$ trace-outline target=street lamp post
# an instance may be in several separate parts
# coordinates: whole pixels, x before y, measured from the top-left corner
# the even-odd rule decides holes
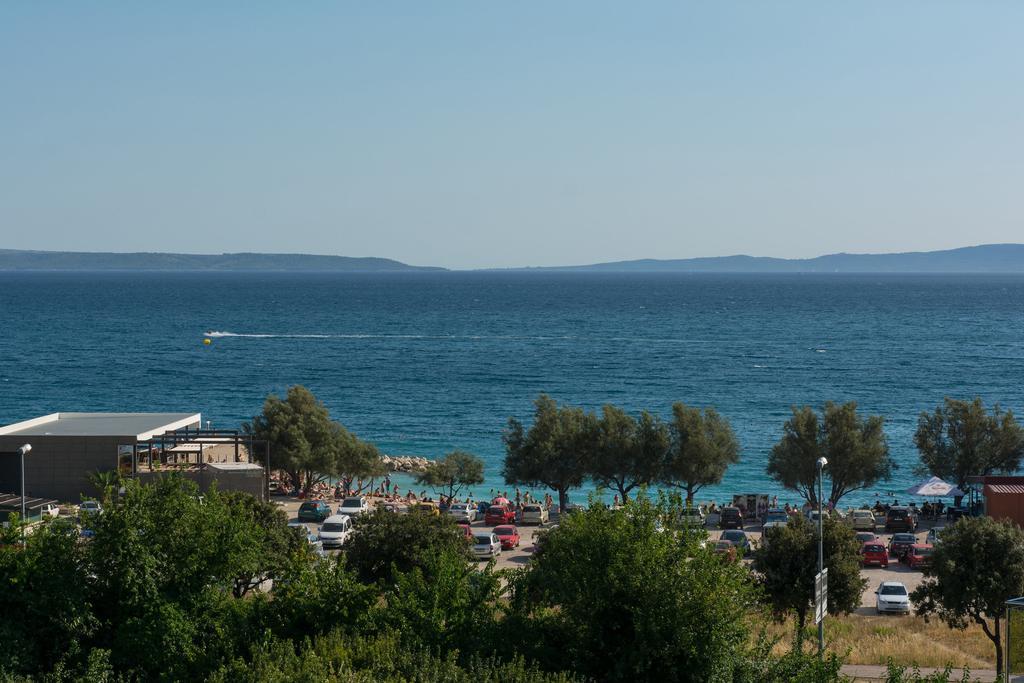
[[[24,444],[18,450],[20,455],[21,485],[21,526],[22,546],[25,546],[25,528],[27,519],[26,514],[26,497],[25,474],[25,455],[31,451],[32,447],[30,444]]]
[[[818,494],[817,498],[818,506],[818,573],[820,577],[824,570],[823,563],[823,515],[822,508],[823,486],[823,469],[829,463],[825,457],[821,457],[817,461],[818,487]],[[818,624],[818,635],[819,657],[823,657],[824,651],[824,614],[822,614]]]

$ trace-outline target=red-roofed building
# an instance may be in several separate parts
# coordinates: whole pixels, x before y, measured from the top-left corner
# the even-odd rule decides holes
[[[1009,519],[1024,527],[1024,477],[1018,476],[988,476],[969,477],[968,481],[972,484],[980,487],[983,499],[983,507],[985,514],[995,519]]]

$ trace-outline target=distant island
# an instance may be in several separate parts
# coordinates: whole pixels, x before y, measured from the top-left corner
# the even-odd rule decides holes
[[[296,254],[229,253],[214,255],[136,252],[132,253],[73,252],[13,250],[0,249],[0,271],[22,270],[69,271],[277,271],[302,272],[377,272],[440,271],[444,268],[413,266],[386,258]]]
[[[876,254],[831,254],[805,259],[790,259],[741,255],[682,259],[645,259],[570,266],[480,269],[507,272],[612,272],[631,273],[654,272],[707,273],[1024,273],[1024,244],[991,244],[937,251]],[[215,271],[348,272],[445,272],[446,268],[411,265],[387,258],[299,254],[226,253],[216,255],[137,252],[133,253],[40,251],[0,249],[0,271]]]
[[[877,254],[856,254],[842,253],[825,255],[806,259],[791,259],[749,256],[745,255],[666,260],[648,259],[602,263],[589,265],[531,269],[552,271],[619,272],[765,273],[1024,273],[1024,244],[990,244],[938,251]]]

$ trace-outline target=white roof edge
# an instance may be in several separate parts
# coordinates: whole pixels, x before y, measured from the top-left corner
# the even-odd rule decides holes
[[[60,413],[53,413],[43,416],[5,426],[0,426],[0,435],[12,434],[17,432],[51,422],[57,421],[60,417]]]
[[[166,432],[175,430],[197,423],[202,424],[201,413],[196,413],[187,417],[160,427],[156,429],[137,435],[136,440],[143,441],[161,435]]]

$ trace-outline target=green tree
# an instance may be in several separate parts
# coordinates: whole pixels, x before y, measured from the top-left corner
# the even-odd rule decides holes
[[[691,505],[695,495],[704,486],[720,483],[729,466],[739,461],[740,446],[729,423],[712,408],[701,409],[687,406],[682,403],[675,403],[672,408],[673,418],[669,424],[670,446],[661,476],[663,483],[686,491],[686,505]]]
[[[221,493],[229,519],[227,523],[236,526],[236,533],[253,541],[239,548],[232,591],[234,597],[243,597],[268,580],[272,581],[280,577],[289,565],[290,556],[308,549],[308,542],[288,527],[288,515],[279,507],[270,501],[262,501],[247,493],[235,491],[226,491]]]
[[[595,417],[579,408],[560,406],[548,395],[541,395],[535,402],[534,424],[527,431],[518,419],[510,418],[503,436],[506,448],[503,474],[506,482],[513,485],[544,486],[557,491],[560,510],[564,511],[568,502],[568,490],[581,486],[587,474],[587,463],[591,460],[597,421]]]
[[[88,474],[88,479],[90,483],[96,490],[99,494],[102,505],[109,505],[113,499],[115,494],[121,486],[122,480],[120,473],[115,470],[96,470]]]
[[[738,563],[723,563],[710,550],[699,551],[687,558],[674,534],[659,530],[658,520],[664,513],[642,497],[627,503],[623,510],[610,510],[598,505],[563,520],[558,527],[546,533],[530,567],[512,578],[511,612],[506,622],[512,649],[533,654],[551,670],[568,665],[578,674],[602,681],[730,681],[735,661],[744,654],[749,635],[747,622],[757,594],[748,570]]]
[[[313,486],[331,476],[341,476],[347,483],[347,489],[355,478],[383,474],[383,464],[375,447],[361,440],[330,418],[327,408],[304,386],[289,387],[285,400],[271,393],[265,401],[262,413],[243,426],[245,433],[256,439],[269,442],[271,454],[270,467],[284,470],[295,484],[308,494]]]
[[[124,497],[91,521],[95,533],[86,546],[92,609],[101,625],[93,644],[110,650],[110,660],[116,671],[137,679],[196,679],[234,643],[236,615],[257,601],[241,601],[232,596],[247,592],[246,585],[254,578],[274,576],[280,569],[280,559],[273,543],[267,542],[268,530],[261,526],[261,515],[247,513],[214,487],[199,496],[197,487],[179,476],[162,476],[151,485],[141,486],[129,481]]]
[[[55,663],[80,655],[83,644],[89,642],[98,625],[90,607],[89,570],[76,527],[61,519],[45,523],[28,537],[24,550],[20,545],[20,535],[12,536],[10,545],[0,544],[0,613],[6,615],[0,622],[0,679],[5,671],[27,676],[42,675]]]
[[[367,442],[360,440],[350,433],[345,432],[342,447],[339,452],[339,458],[337,464],[337,470],[341,484],[346,491],[353,489],[353,483],[368,478],[371,482],[376,478],[384,476],[388,470],[376,446]],[[369,483],[356,487],[360,493],[365,489],[373,487]]]
[[[921,412],[915,436],[915,444],[919,452],[923,470],[934,475],[954,482],[962,489],[966,487],[968,477],[974,475],[987,475],[996,472],[1013,472],[1019,468],[1024,450],[1024,430],[1016,421],[1011,411],[1002,411],[997,404],[989,414],[979,397],[968,402],[946,398],[943,405],[936,408],[933,413]]]
[[[443,458],[429,463],[425,470],[416,476],[417,483],[431,487],[437,493],[452,500],[464,487],[481,484],[484,480],[484,463],[479,457],[464,451],[456,450],[446,454]]]
[[[397,574],[395,584],[385,593],[383,603],[377,606],[371,616],[379,631],[401,633],[405,642],[437,652],[489,653],[494,647],[502,647],[500,640],[495,637],[497,630],[498,601],[501,596],[501,581],[490,565],[481,570],[467,562],[464,548],[448,548],[426,556],[425,564]]]
[[[425,571],[429,570],[431,557],[442,552],[453,551],[467,557],[467,545],[462,532],[448,515],[398,514],[378,508],[371,513],[360,515],[356,518],[351,535],[344,546],[348,565],[362,581],[368,583],[380,581],[392,582],[398,574],[409,572],[416,568]]]
[[[764,541],[754,554],[754,568],[760,577],[766,599],[779,619],[792,612],[796,615],[795,652],[802,652],[803,635],[814,594],[814,583],[817,572],[818,526],[801,517],[794,517],[784,526],[766,530]],[[850,613],[859,607],[866,580],[861,578],[860,571],[859,543],[851,529],[827,517],[824,521],[823,550],[824,564],[828,571],[828,609],[831,614]]]
[[[783,437],[773,448],[768,458],[767,473],[786,488],[796,491],[814,506],[818,503],[816,487],[818,458],[826,457],[828,461],[828,473],[831,483],[828,501],[836,506],[842,497],[851,492],[869,487],[890,477],[896,466],[890,454],[884,430],[884,419],[880,416],[860,417],[855,401],[839,405],[827,401],[822,418],[810,407],[792,408],[792,417],[785,423]]]
[[[972,623],[977,624],[992,642],[995,649],[997,671],[1003,671],[1003,649],[1001,643],[1001,621],[1007,600],[1024,595],[1024,533],[1019,526],[1007,520],[997,521],[987,517],[961,519],[944,530],[941,543],[935,547],[930,564],[924,568],[924,580],[910,596],[917,612],[927,618],[934,615],[950,627],[962,630]]]
[[[369,626],[368,617],[371,606],[380,601],[380,593],[376,588],[360,582],[356,574],[347,564],[345,554],[311,564],[300,556],[292,556],[283,578],[275,587],[273,598],[265,604],[264,623],[274,635],[295,642],[340,629],[347,633],[357,633]]]
[[[630,492],[636,488],[648,485],[658,479],[669,441],[666,427],[658,418],[645,411],[637,419],[616,406],[604,405],[594,433],[595,443],[590,450],[590,459],[587,465],[592,480],[599,486],[617,491],[623,503],[628,500]]]

